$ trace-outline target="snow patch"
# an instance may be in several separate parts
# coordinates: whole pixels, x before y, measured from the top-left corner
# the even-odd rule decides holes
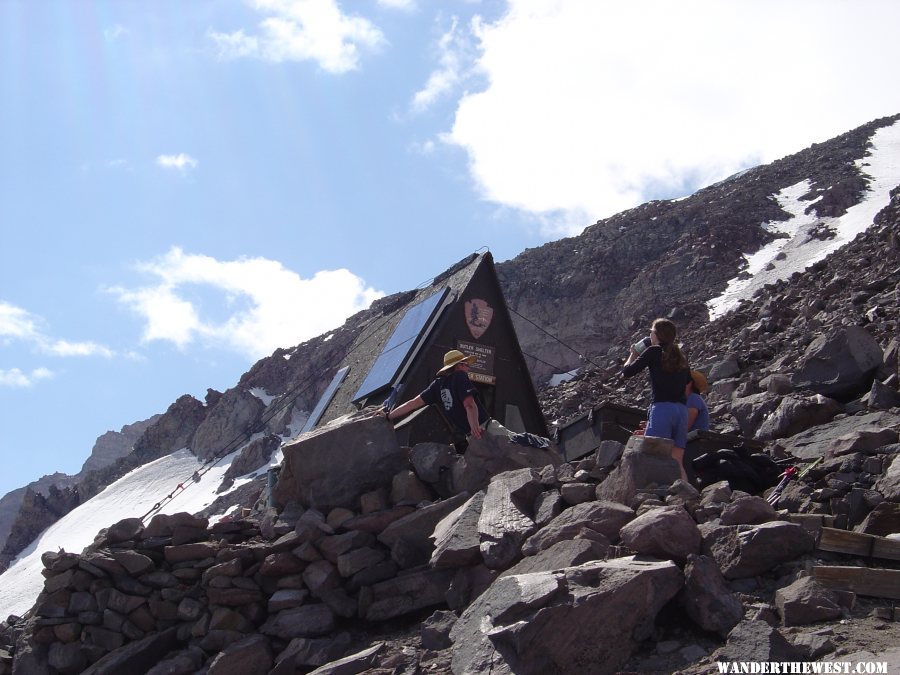
[[[562,383],[570,380],[576,375],[577,375],[580,369],[576,369],[563,373],[557,373],[552,375],[549,381],[548,386],[556,386]]]
[[[262,401],[267,408],[270,404],[276,397],[267,393],[264,389],[259,387],[256,387],[249,390],[249,394],[250,393]]]
[[[106,528],[125,518],[141,517],[182,484],[183,489],[160,509],[159,513],[170,514],[181,512],[196,513],[211,504],[219,495],[215,493],[238,450],[225,457],[203,475],[199,483],[195,483],[190,477],[204,466],[187,448],[137,468],[124,476],[49,527],[17,557],[0,577],[0,617],[12,614],[21,615],[32,606],[43,587],[41,553],[62,550],[79,553],[93,541],[99,530]]]
[[[890,202],[890,190],[900,184],[900,122],[876,131],[871,140],[872,146],[870,153],[855,164],[870,178],[867,194],[860,203],[848,209],[846,214],[838,218],[820,218],[803,212],[815,201],[800,201],[799,197],[810,191],[810,182],[806,180],[785,188],[775,195],[782,208],[793,216],[789,220],[763,224],[766,229],[783,236],[752,254],[745,254],[745,267],[739,275],[728,282],[725,292],[707,303],[711,321],[733,309],[743,300],[751,298],[755,292],[764,286],[788,278],[795,272],[801,272],[854,239],[872,225],[874,216]],[[832,239],[821,240],[809,235],[811,230],[821,226],[832,230],[836,233]]]

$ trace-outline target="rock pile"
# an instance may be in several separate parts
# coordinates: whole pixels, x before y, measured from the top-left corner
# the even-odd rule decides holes
[[[124,520],[103,531],[83,553],[50,552],[43,555],[45,588],[34,607],[21,619],[11,617],[0,632],[9,655],[0,658],[0,673],[267,673],[434,672],[481,673],[616,672],[659,641],[658,615],[674,614],[704,637],[693,644],[677,644],[664,658],[679,665],[710,659],[817,659],[823,645],[789,637],[778,629],[845,615],[855,598],[820,587],[806,575],[814,554],[814,537],[760,497],[733,490],[725,481],[698,490],[680,481],[676,462],[659,451],[659,439],[636,437],[612,453],[609,445],[577,463],[560,463],[552,452],[477,483],[487,457],[516,456],[506,441],[474,441],[464,457],[435,444],[399,449],[382,419],[348,419],[295,445],[296,457],[317,445],[335,452],[357,433],[380,441],[355,447],[356,464],[389,466],[408,451],[411,461],[355,494],[345,491],[337,501],[307,484],[333,477],[342,486],[343,465],[333,465],[330,474],[292,472],[276,493],[304,496],[279,508],[259,508],[249,516],[215,522],[187,514]],[[883,518],[896,517],[897,474],[887,460],[897,443],[865,453],[837,454],[835,463],[857,454],[881,460],[881,471],[869,491],[882,490]],[[786,504],[816,512],[826,493],[853,468],[834,463],[813,483],[786,495]],[[395,621],[417,622],[428,616],[417,635],[399,645],[378,638],[379,629]],[[458,484],[476,485],[476,492],[458,489]],[[769,650],[760,653],[763,633]]]

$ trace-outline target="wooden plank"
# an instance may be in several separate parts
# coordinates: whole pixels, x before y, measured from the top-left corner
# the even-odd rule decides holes
[[[843,553],[865,557],[870,557],[896,560],[900,560],[900,541],[893,539],[832,528],[822,527],[820,533],[818,545],[819,550]]]
[[[826,587],[842,590],[849,590],[861,595],[893,599],[900,599],[900,570],[874,569],[859,567],[827,566],[817,566],[812,569],[814,579]]]

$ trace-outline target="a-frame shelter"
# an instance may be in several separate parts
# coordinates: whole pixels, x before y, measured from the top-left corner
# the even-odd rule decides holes
[[[511,430],[547,436],[547,429],[530,375],[503,297],[491,254],[487,252],[469,256],[439,275],[426,287],[398,295],[382,307],[382,314],[369,319],[344,359],[334,370],[331,382],[310,417],[307,430],[364,407],[379,406],[390,398],[396,404],[419,395],[433,380],[446,352],[454,348],[477,358],[469,373],[489,414]],[[429,441],[446,443],[454,440],[440,411],[429,405],[401,421],[396,428],[401,442],[406,445]]]

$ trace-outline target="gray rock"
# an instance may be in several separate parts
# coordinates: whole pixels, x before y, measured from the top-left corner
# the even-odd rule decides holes
[[[416,505],[424,501],[430,501],[435,497],[431,491],[416,475],[412,470],[405,470],[398,473],[393,477],[390,496],[390,500],[392,504],[403,504]]]
[[[617,541],[619,530],[636,515],[631,508],[615,502],[605,501],[595,501],[577,505],[564,511],[546,526],[527,539],[522,546],[522,555],[533,555],[560,541],[576,538],[584,529],[602,534],[608,541]]]
[[[436,483],[440,481],[442,472],[450,469],[457,462],[457,453],[450,445],[429,442],[416,444],[410,451],[410,461],[417,476],[427,483]]]
[[[622,543],[637,553],[681,561],[686,560],[689,554],[700,553],[702,540],[700,532],[695,522],[682,506],[666,506],[652,509],[623,526],[619,533]]]
[[[361,615],[368,621],[383,621],[444,603],[449,587],[454,575],[454,569],[427,569],[407,573],[370,586],[368,601],[359,603]]]
[[[259,628],[259,632],[268,635],[287,640],[298,637],[315,637],[325,635],[333,631],[335,626],[335,615],[329,607],[321,603],[317,603],[295,608],[287,609],[269,617]]]
[[[207,675],[266,675],[273,666],[273,655],[271,646],[265,636],[256,634],[229,645],[222,651],[214,657],[207,671]]]
[[[801,634],[794,637],[793,644],[802,654],[802,660],[815,660],[833,651],[835,647],[829,637],[824,635],[808,634]]]
[[[827,589],[810,577],[803,577],[788,586],[777,590],[775,596],[775,604],[779,614],[785,626],[800,625],[839,618],[842,614],[841,605],[835,593]]]
[[[597,488],[596,493],[597,499],[616,502],[629,505],[637,491],[648,487],[669,486],[681,477],[677,462],[671,456],[671,441],[642,436],[632,436],[627,443],[621,460],[618,465]]]
[[[451,467],[453,489],[457,492],[467,492],[471,494],[487,488],[492,478],[500,473],[528,468],[542,468],[546,466],[559,466],[564,461],[556,449],[543,450],[513,443],[504,438],[484,436],[481,440],[472,440],[462,458]]]
[[[563,501],[560,492],[554,489],[543,492],[537,497],[534,507],[534,519],[535,523],[539,528],[544,526],[561,513],[563,509]]]
[[[821,424],[831,421],[841,410],[840,404],[830,398],[820,395],[813,396],[791,395],[782,399],[775,410],[765,418],[756,433],[756,437],[761,440],[772,440],[791,436]]]
[[[889,409],[895,407],[900,406],[900,394],[893,388],[877,380],[873,381],[871,389],[864,399],[868,407],[874,409]]]
[[[699,526],[703,537],[704,554],[712,556],[716,561],[726,579],[739,579],[761,574],[782,563],[812,551],[814,547],[814,537],[799,525],[785,522],[771,522],[756,526],[714,526],[707,524]]]
[[[900,502],[900,461],[897,459],[900,455],[894,455],[890,464],[884,472],[884,475],[875,483],[873,487],[884,496],[886,500],[893,502]]]
[[[502,577],[495,582],[465,610],[451,631],[453,672],[460,673],[585,673],[614,673],[626,662],[638,642],[649,635],[656,614],[681,588],[683,576],[671,562],[642,562],[623,558],[605,562],[591,562],[557,571]]]
[[[726,645],[715,654],[716,660],[730,662],[766,662],[799,661],[803,654],[782,636],[780,632],[764,621],[756,620],[742,622],[735,627],[728,636]]]
[[[540,474],[532,469],[522,469],[501,474],[494,477],[487,489],[478,523],[481,555],[488,568],[499,569],[507,567],[521,556],[521,544],[536,528],[533,518],[532,508],[538,494],[542,493]]]
[[[735,499],[726,505],[721,514],[721,525],[759,524],[777,519],[776,510],[763,498],[749,495]]]
[[[877,341],[865,328],[858,326],[848,326],[831,331],[813,340],[799,360],[792,381],[795,388],[804,388],[827,396],[848,398],[860,395],[869,389],[874,373],[882,364],[884,354]]]
[[[158,662],[160,655],[170,652],[178,646],[177,629],[171,628],[122,646],[121,642],[108,654],[94,663],[90,667],[83,671],[84,675],[101,675],[105,673],[120,673],[145,672]],[[95,636],[101,629],[92,626]]]
[[[480,550],[480,540],[478,525],[485,493],[481,491],[442,519],[434,528],[434,551],[430,560],[430,565],[437,568],[444,567],[458,567],[475,564],[482,561]]]
[[[734,399],[728,408],[737,421],[743,435],[753,437],[764,421],[779,405],[781,397],[768,392],[763,392]]]
[[[394,552],[394,560],[401,565],[401,561],[396,554],[397,545],[404,545],[406,549],[403,568],[428,563],[434,551],[434,543],[432,536],[437,525],[448,515],[464,504],[469,498],[469,494],[461,493],[416,510],[392,522],[377,536],[377,540]]]
[[[685,569],[685,586],[681,598],[681,603],[689,617],[699,626],[705,630],[718,633],[724,637],[742,620],[744,612],[743,605],[730,590],[715,561],[709,557],[690,554]]]
[[[801,459],[817,459],[825,454],[825,450],[836,439],[846,436],[851,436],[859,431],[874,432],[879,432],[885,429],[897,429],[900,425],[900,415],[887,411],[879,411],[871,413],[838,418],[780,441],[786,452]]]
[[[587,482],[572,482],[561,485],[560,491],[563,501],[570,506],[581,503],[595,500],[596,484]]]
[[[539,572],[547,572],[575,566],[589,561],[603,559],[608,551],[610,545],[605,545],[601,542],[587,539],[563,540],[534,555],[525,557],[515,565],[499,575],[500,577]]]
[[[858,532],[879,536],[886,536],[893,533],[900,532],[900,503],[885,501],[875,506],[867,515],[860,525],[853,529]]]
[[[595,470],[601,470],[613,466],[621,457],[624,451],[625,447],[621,442],[613,440],[603,440],[598,447],[594,458]]]
[[[352,642],[351,634],[343,632],[325,638],[293,638],[288,645],[276,658],[276,665],[269,675],[295,675],[297,669],[305,669],[321,666],[340,658],[345,655]]]
[[[284,461],[273,495],[280,504],[294,501],[326,512],[335,507],[355,508],[361,495],[376,488],[389,486],[395,474],[407,467],[406,452],[399,446],[392,426],[380,418],[347,416],[333,421],[301,436],[298,440],[283,446]]]
[[[384,643],[377,643],[371,647],[356,653],[324,665],[312,671],[309,675],[355,675],[363,672],[371,668],[375,661],[376,656],[384,648]]]
[[[438,651],[449,647],[453,644],[449,636],[451,630],[457,619],[457,615],[451,611],[441,610],[436,611],[422,623],[420,635],[423,648]]]

